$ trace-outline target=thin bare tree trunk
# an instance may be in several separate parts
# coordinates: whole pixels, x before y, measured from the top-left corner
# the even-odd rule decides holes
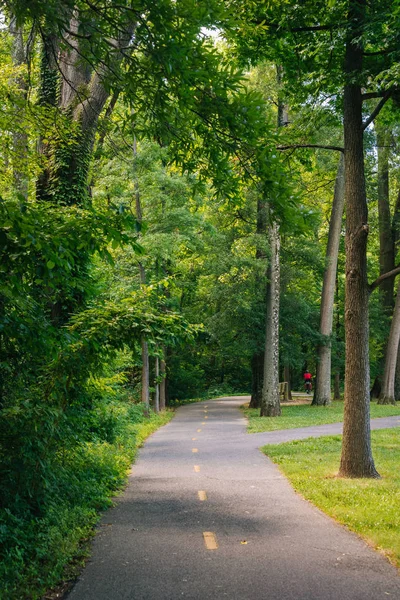
[[[386,127],[381,125],[378,120],[375,124],[375,128],[377,137],[378,171],[378,205],[379,227],[379,257],[380,275],[389,272],[395,268],[394,233],[392,226],[391,213],[389,195],[389,165],[391,130]],[[382,327],[389,329],[389,319],[393,313],[394,305],[394,278],[389,278],[382,282],[379,291],[381,304],[383,309],[382,320]],[[370,398],[380,398],[382,390],[382,374],[385,368],[386,354],[386,344],[383,349],[382,355],[379,360],[379,370],[371,389]]]
[[[340,388],[340,374],[337,372],[334,377],[334,400],[339,400],[341,399]]]
[[[269,232],[271,252],[270,262],[268,270],[267,298],[266,311],[266,330],[263,385],[262,402],[260,416],[279,416],[281,412],[279,392],[279,317],[280,295],[280,246],[279,229],[277,224],[273,223],[269,228]]]
[[[291,370],[289,365],[284,365],[284,382],[287,382],[287,398],[288,400],[292,400],[291,379]]]
[[[326,254],[326,263],[322,291],[320,315],[320,334],[325,337],[325,342],[319,345],[317,352],[318,358],[316,383],[312,405],[328,405],[331,401],[331,340],[333,320],[333,314],[338,256],[344,205],[344,156],[341,152],[338,166],[331,216]]]
[[[150,411],[149,374],[150,369],[149,366],[149,358],[148,343],[144,334],[141,339],[142,355],[141,395],[141,400],[144,404],[146,414],[149,415]],[[136,167],[135,165],[134,184],[136,212],[136,216],[138,223],[142,222],[143,218],[139,186],[136,171]],[[138,263],[141,285],[145,285],[146,281],[145,271],[142,263]],[[133,151],[134,163],[136,163],[137,153],[137,142],[136,137],[134,134],[133,147]]]
[[[166,363],[164,358],[163,357],[160,361],[160,374],[162,378],[160,384],[160,411],[161,411],[165,410],[166,406]],[[165,353],[165,349],[163,349],[164,354]]]
[[[160,384],[158,378],[159,378],[160,368],[160,363],[159,358],[157,355],[155,358],[155,388],[154,407],[154,411],[157,413],[161,412],[160,411]]]
[[[343,436],[341,460],[339,474],[345,477],[379,477],[374,464],[371,447],[370,421],[369,376],[369,335],[368,312],[369,289],[367,275],[367,260],[368,216],[365,185],[363,143],[362,98],[359,76],[362,70],[363,48],[360,41],[366,10],[366,0],[350,0],[348,18],[349,28],[346,42],[345,65],[345,72],[347,79],[344,89],[345,185],[346,211],[346,294],[345,313],[346,349],[345,394]]]
[[[384,373],[381,392],[379,397],[378,404],[396,404],[395,395],[395,381],[397,357],[398,353],[400,337],[400,284],[399,282],[393,317],[391,324],[390,332],[386,350],[385,368]]]

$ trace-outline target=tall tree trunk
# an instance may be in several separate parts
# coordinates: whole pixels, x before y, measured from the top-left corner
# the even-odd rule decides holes
[[[368,288],[366,255],[368,232],[368,220],[365,185],[363,145],[362,96],[359,81],[362,68],[363,49],[360,40],[365,17],[365,0],[350,0],[348,17],[349,31],[346,42],[345,65],[346,84],[344,91],[345,186],[346,210],[346,290],[345,313],[346,348],[345,393],[343,436],[341,460],[339,475],[346,477],[379,477],[374,464],[371,447],[369,397],[369,363]]]
[[[375,126],[377,136],[378,154],[378,205],[379,227],[380,255],[379,253],[380,275],[389,272],[395,268],[395,262],[394,243],[390,205],[389,198],[389,163],[391,131],[386,128],[381,126],[378,121]],[[380,293],[384,310],[388,317],[392,315],[394,304],[394,278],[388,278],[381,283],[380,288]]]
[[[264,350],[258,347],[254,352],[251,360],[252,380],[252,392],[250,404],[250,408],[260,408],[262,400],[262,391],[264,367]],[[256,234],[259,241],[256,250],[256,261],[266,262],[266,254],[264,246],[267,229],[267,203],[260,195],[257,200],[257,211]],[[259,275],[257,270],[256,285],[258,291],[261,287],[264,297],[264,308],[266,303],[265,295],[266,293],[266,285],[265,276]],[[265,322],[263,318],[262,327]],[[258,344],[258,340],[255,342]]]
[[[397,357],[398,353],[400,337],[400,282],[397,290],[397,294],[393,318],[391,324],[390,332],[386,350],[386,356],[384,373],[381,392],[379,397],[378,404],[396,404],[395,395],[395,381]]]
[[[154,407],[154,411],[157,413],[161,412],[160,411],[160,385],[159,381],[160,367],[160,361],[158,356],[156,356],[155,359],[155,388]]]
[[[166,365],[165,358],[160,359],[160,374],[162,378],[160,382],[160,411],[161,411],[165,410],[166,406]],[[164,358],[165,356],[165,349],[163,348]]]
[[[343,153],[341,153],[338,166],[330,222],[326,255],[326,263],[322,291],[320,315],[320,334],[325,337],[325,342],[319,345],[317,351],[318,357],[316,383],[312,405],[328,405],[331,401],[331,341],[336,277],[340,238],[344,205],[344,158]]]
[[[141,341],[142,355],[141,395],[141,400],[145,406],[145,412],[148,416],[150,413],[150,403],[149,380],[149,358],[148,343],[145,335],[142,335]],[[134,191],[135,195],[136,217],[139,224],[142,223],[143,217],[140,195],[139,185],[136,170],[137,148],[137,142],[135,134],[134,136],[133,147],[134,169]],[[146,277],[145,270],[142,263],[139,261],[138,265],[140,277],[140,281],[142,285],[146,285]]]
[[[279,416],[281,412],[279,392],[279,316],[280,294],[280,246],[279,229],[277,224],[273,223],[269,228],[269,233],[271,252],[270,263],[268,269],[267,300],[266,309],[266,330],[263,385],[262,402],[260,416]]]
[[[340,388],[340,373],[338,372],[336,372],[334,378],[334,400],[339,400],[341,399]]]
[[[395,265],[394,238],[391,215],[389,196],[389,163],[391,132],[386,126],[381,126],[378,120],[375,124],[377,138],[378,170],[378,205],[379,227],[379,257],[380,275],[388,272],[394,269]],[[381,285],[379,289],[381,305],[383,310],[382,327],[389,329],[389,319],[393,313],[394,303],[394,278],[387,278]],[[382,390],[382,374],[384,370],[387,350],[385,345],[382,356],[379,361],[378,373],[372,386],[370,394],[370,398],[380,398]]]

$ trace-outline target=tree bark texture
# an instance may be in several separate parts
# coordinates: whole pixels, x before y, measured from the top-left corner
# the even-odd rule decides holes
[[[338,166],[330,222],[326,255],[326,261],[322,291],[320,314],[320,334],[325,337],[325,342],[319,345],[317,351],[317,377],[312,405],[328,405],[331,401],[331,340],[333,320],[333,315],[338,257],[344,205],[344,156],[341,152]]]
[[[58,107],[69,127],[68,136],[61,135],[57,143],[51,145],[42,143],[41,150],[46,165],[38,179],[37,195],[40,199],[68,205],[84,205],[88,198],[88,174],[99,117],[109,96],[109,90],[105,83],[109,68],[101,64],[94,68],[82,58],[80,31],[81,24],[78,10],[74,10],[70,17],[68,30],[63,33],[61,38],[57,39],[53,36],[44,37],[41,70],[42,83],[39,97],[40,103]],[[118,68],[124,56],[121,50],[129,45],[136,24],[130,23],[124,31],[120,31],[117,39],[108,41],[113,49],[111,68]]]
[[[396,404],[395,393],[395,380],[397,359],[400,337],[400,282],[397,290],[397,294],[393,318],[391,324],[390,332],[386,350],[386,354],[384,374],[382,384],[381,392],[378,400],[378,404]]]
[[[369,294],[366,257],[368,230],[368,220],[365,185],[363,145],[362,102],[361,88],[357,80],[361,74],[363,49],[360,42],[361,30],[365,15],[365,0],[349,0],[349,35],[346,43],[345,70],[347,80],[344,90],[345,189],[346,207],[346,291],[345,314],[346,350],[344,418],[342,451],[339,475],[346,477],[379,477],[374,464],[371,447],[369,397],[369,346],[368,301]]]
[[[262,402],[260,416],[279,416],[281,412],[279,392],[279,319],[280,297],[280,244],[279,229],[277,224],[273,223],[269,228],[269,234],[271,251],[270,262],[268,269],[267,300],[266,307],[266,330]]]

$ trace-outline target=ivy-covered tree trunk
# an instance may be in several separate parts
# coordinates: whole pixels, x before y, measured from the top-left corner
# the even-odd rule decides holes
[[[119,37],[109,42],[113,49],[111,66],[98,65],[94,68],[83,57],[79,14],[76,9],[71,15],[68,28],[61,39],[52,34],[44,34],[41,67],[41,89],[39,97],[40,103],[55,107],[61,112],[63,133],[50,144],[42,142],[41,151],[46,160],[46,165],[38,179],[37,190],[37,198],[61,204],[84,206],[88,199],[88,174],[93,151],[93,146],[99,119],[110,93],[106,82],[110,69],[117,69],[123,58],[122,48],[128,48],[135,25],[131,24],[119,32]]]
[[[378,404],[396,404],[395,395],[395,379],[397,358],[400,338],[400,285],[399,283],[393,317],[391,324],[390,332],[386,350],[386,356],[384,373],[381,392],[378,400]]]
[[[271,253],[268,274],[266,312],[266,326],[264,370],[262,401],[260,416],[279,416],[281,412],[279,392],[279,319],[280,297],[280,240],[278,224],[274,223],[269,226],[269,234]]]
[[[344,92],[345,189],[346,207],[346,291],[345,314],[346,347],[345,398],[342,452],[339,475],[346,477],[378,477],[373,460],[371,446],[369,396],[369,340],[368,307],[369,294],[366,256],[368,232],[368,220],[365,185],[363,143],[362,100],[360,81],[363,56],[363,48],[360,41],[362,28],[364,24],[366,0],[350,0],[349,5],[348,23],[349,29],[346,42],[345,69],[346,82]]]
[[[338,256],[344,205],[344,157],[342,152],[339,161],[334,191],[326,254],[326,261],[322,291],[320,314],[320,334],[326,339],[317,348],[317,372],[315,390],[312,405],[328,405],[331,401],[331,340],[333,320],[333,314]]]

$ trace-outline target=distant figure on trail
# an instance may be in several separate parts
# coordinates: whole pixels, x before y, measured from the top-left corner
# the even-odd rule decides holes
[[[311,373],[307,370],[306,370],[303,376],[306,393],[309,394],[312,389],[312,377]]]

